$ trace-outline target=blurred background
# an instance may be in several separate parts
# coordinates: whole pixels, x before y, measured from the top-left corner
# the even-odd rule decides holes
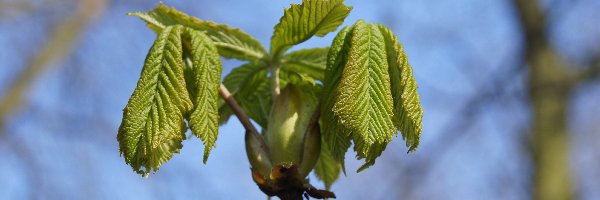
[[[340,178],[331,189],[342,199],[600,199],[600,117],[600,0],[470,0],[436,1],[385,0],[377,1],[346,0],[346,4],[355,7],[343,25],[349,25],[360,19],[389,26],[403,43],[416,77],[425,113],[421,145],[417,151],[409,154],[401,138],[396,138],[373,167],[358,174],[354,172],[363,163],[354,159],[354,151],[347,154],[348,175]],[[184,149],[156,173],[145,179],[134,173],[119,155],[116,135],[124,107],[136,84],[145,56],[156,36],[140,19],[126,16],[129,11],[149,11],[160,1],[138,0],[0,0],[0,141],[0,199],[266,199],[251,179],[244,148],[242,127],[236,119],[221,127],[217,144],[206,165],[202,164],[202,142],[194,136],[184,142]],[[196,1],[163,0],[167,4],[199,18],[238,27],[257,38],[267,47],[272,31],[286,7],[299,1],[246,0]],[[335,34],[313,39],[295,48],[328,46]],[[227,59],[224,63],[223,75],[242,63]],[[312,182],[319,187],[323,186],[311,175]]]

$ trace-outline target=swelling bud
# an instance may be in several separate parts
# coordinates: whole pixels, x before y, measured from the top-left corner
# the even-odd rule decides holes
[[[320,154],[321,142],[320,128],[318,123],[319,113],[315,108],[317,108],[316,100],[308,96],[298,87],[292,84],[288,84],[274,101],[269,118],[267,130],[263,136],[247,132],[245,137],[247,155],[252,167],[252,178],[262,191],[269,196],[277,196],[284,200],[293,200],[302,199],[303,194],[319,199],[326,198],[335,198],[334,194],[329,191],[315,189],[306,178],[314,167]]]
[[[305,137],[309,129],[309,123],[312,115],[315,110],[316,104],[313,99],[306,97],[305,93],[299,88],[292,84],[288,84],[281,93],[275,100],[269,117],[268,128],[266,135],[267,144],[271,150],[272,161],[274,165],[280,164],[283,165],[293,165],[300,166],[302,159],[304,149]],[[318,152],[305,151],[313,153],[318,157]],[[319,145],[315,145],[320,148],[320,136],[316,140],[319,140]],[[310,143],[315,143],[311,138]],[[314,163],[310,168],[314,167]]]

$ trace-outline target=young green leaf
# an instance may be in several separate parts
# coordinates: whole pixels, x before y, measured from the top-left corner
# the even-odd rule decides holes
[[[283,16],[278,24],[274,28],[274,33],[271,39],[271,52],[274,56],[276,58],[293,45],[306,41],[314,35],[322,37],[328,33],[336,30],[343,22],[348,15],[352,8],[343,4],[343,0],[303,0],[301,5],[296,4],[292,4],[291,7],[286,9]]]
[[[333,157],[326,142],[322,142],[321,145],[322,145],[320,155],[314,170],[317,178],[323,182],[328,190],[330,189],[332,184],[339,178],[341,167],[340,165]]]
[[[188,81],[194,90],[191,94],[194,106],[193,110],[188,118],[188,123],[193,133],[204,142],[205,148],[203,162],[206,163],[210,151],[215,145],[218,134],[218,100],[219,96],[218,91],[220,86],[221,72],[222,66],[220,58],[216,48],[212,41],[203,32],[187,28],[186,27],[185,36],[189,37],[191,65],[191,70],[193,75],[192,80]]]
[[[386,144],[390,142],[396,130],[391,119],[393,115],[393,99],[391,95],[390,84],[384,39],[382,34],[376,26],[368,24],[362,21],[358,21],[354,26],[348,60],[343,70],[337,92],[337,100],[332,109],[335,114],[338,115],[342,124],[352,131],[352,138],[354,142],[354,148],[357,153],[359,158],[366,158],[366,163],[369,164],[373,163],[383,150]]]
[[[357,171],[362,171],[375,163],[376,158],[379,157],[399,128],[411,150],[417,147],[421,128],[422,110],[416,90],[416,84],[412,75],[412,70],[408,64],[401,46],[391,31],[379,25],[367,24],[361,20],[351,27],[343,29],[335,39],[329,52],[326,72],[324,83],[324,101],[322,114],[324,122],[324,135],[335,160],[343,164],[343,154],[349,146],[349,140],[353,141],[355,150],[359,159],[365,158],[365,164]]]
[[[176,25],[181,25],[205,32],[213,41],[216,46],[218,47],[220,55],[226,58],[232,58],[251,61],[260,59],[266,55],[266,51],[258,41],[239,29],[233,28],[229,26],[208,21],[204,21],[188,15],[173,8],[169,8],[161,3],[154,9],[147,13],[141,12],[132,12],[128,15],[137,16],[147,22],[150,28],[158,32],[167,26]]]
[[[335,115],[332,109],[337,100],[337,89],[339,85],[343,68],[347,61],[348,55],[348,51],[353,28],[351,27],[344,27],[335,38],[330,48],[327,60],[327,67],[325,73],[325,77],[323,81],[323,102],[321,111],[322,131],[323,140],[327,143],[333,157],[340,164],[345,172],[344,163],[344,157],[347,150],[350,146],[350,134],[340,122],[339,116]]]
[[[417,85],[412,70],[402,46],[398,41],[397,37],[386,27],[382,25],[378,25],[378,27],[384,36],[387,52],[392,93],[394,101],[394,123],[396,127],[401,133],[403,138],[406,142],[407,147],[409,147],[409,152],[416,150],[419,144],[419,140],[422,129],[422,122],[423,110],[420,104],[420,99],[417,91]]]
[[[281,70],[286,71],[301,73],[309,76],[317,80],[323,80],[326,66],[327,54],[330,48],[327,47],[323,48],[316,48],[304,49],[288,53],[282,57],[282,65]]]
[[[263,63],[256,62],[248,63],[239,66],[234,68],[223,80],[224,85],[225,85],[233,95],[239,92],[249,92],[243,89],[246,87],[256,75],[261,74],[260,76],[267,76],[261,73],[267,71],[267,67]]]
[[[125,158],[126,163],[130,164],[134,171],[141,174],[147,174],[152,170],[157,172],[162,163],[170,159],[174,153],[178,153],[182,146],[181,142],[185,139],[186,127],[184,121],[184,115],[190,111],[193,105],[186,88],[183,71],[181,34],[183,27],[177,26],[175,27],[165,27],[158,36],[147,56],[137,85],[127,105],[124,109],[123,118],[116,138],[119,142],[120,152]]]

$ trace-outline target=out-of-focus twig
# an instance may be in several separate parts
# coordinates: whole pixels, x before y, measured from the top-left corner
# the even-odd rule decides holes
[[[84,30],[87,24],[102,13],[106,7],[107,0],[84,0],[80,2],[78,10],[57,26],[54,31],[49,37],[46,43],[40,48],[39,53],[29,60],[29,62],[23,71],[9,87],[7,91],[0,99],[0,135],[4,134],[4,125],[6,118],[23,105],[23,96],[30,87],[34,80],[53,63],[70,54],[78,40],[78,38]]]
[[[593,80],[600,77],[600,55],[597,55],[589,61],[586,68],[578,73],[574,81],[575,83],[579,83],[588,81]]]
[[[549,200],[574,199],[574,194],[572,176],[569,169],[569,131],[567,123],[567,114],[570,98],[570,94],[577,83],[573,81],[576,74],[553,47],[547,35],[548,20],[539,1],[535,0],[513,0],[512,4],[517,14],[517,19],[523,34],[524,51],[529,68],[528,93],[532,109],[532,160],[533,166],[532,199]]]

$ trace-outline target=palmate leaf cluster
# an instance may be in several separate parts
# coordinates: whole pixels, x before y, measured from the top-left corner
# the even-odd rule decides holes
[[[338,29],[353,8],[343,4],[343,0],[303,0],[301,4],[294,4],[288,8],[274,29],[269,52],[255,39],[241,30],[213,22],[200,20],[162,4],[148,12],[135,12],[129,14],[141,18],[158,36],[148,54],[137,85],[124,111],[123,119],[117,135],[121,153],[136,172],[143,174],[155,171],[181,149],[188,125],[194,135],[202,140],[205,146],[204,159],[205,163],[218,135],[218,126],[227,122],[233,112],[218,95],[219,85],[223,84],[251,119],[265,130],[268,126],[273,103],[272,78],[278,78],[279,88],[291,84],[300,88],[309,98],[318,99],[321,111],[319,121],[322,133],[321,152],[314,170],[318,178],[324,181],[328,188],[337,179],[343,167],[345,153],[352,143],[359,159],[365,158],[365,163],[359,171],[371,166],[399,130],[411,152],[417,148],[421,131],[422,110],[416,90],[417,86],[405,53],[395,35],[383,25],[370,24],[360,21],[343,29],[338,33],[330,47],[304,49],[286,52],[293,46],[316,36],[323,36]],[[243,65],[235,68],[221,81],[221,57],[246,61]],[[273,68],[277,70],[278,77],[272,77]]]
[[[412,71],[406,60],[406,56],[395,36],[384,25],[368,24],[361,20],[350,26],[341,30],[334,40],[329,54],[325,76],[323,97],[324,101],[324,108],[322,112],[322,121],[329,122],[323,124],[323,132],[325,140],[332,151],[333,156],[338,162],[343,163],[344,156],[352,140],[358,158],[366,158],[366,163],[358,170],[360,171],[374,164],[376,158],[380,156],[394,135],[400,130],[410,151],[415,150],[419,143],[419,137],[421,130],[422,110],[419,103],[419,97],[416,91],[416,83],[412,75]]]
[[[203,140],[205,144],[205,162],[216,140],[218,124],[217,119],[217,95],[221,72],[221,63],[217,51],[212,42],[204,33],[178,25],[166,27],[160,32],[148,54],[137,85],[127,105],[124,110],[123,119],[117,135],[121,153],[136,172],[146,174],[151,170],[157,171],[162,163],[167,161],[182,147],[181,143],[185,138],[186,126],[183,119],[185,119],[195,135]],[[184,64],[184,46],[190,46],[189,56],[185,56],[190,64]]]

